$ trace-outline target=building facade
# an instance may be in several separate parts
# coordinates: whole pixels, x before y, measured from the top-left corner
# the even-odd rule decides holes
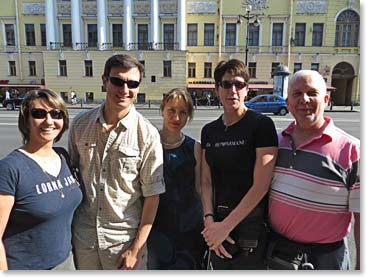
[[[335,105],[347,105],[360,102],[359,85],[360,51],[359,46],[360,2],[351,0],[259,0],[81,0],[2,0],[0,14],[0,63],[0,81],[12,84],[43,84],[59,92],[67,99],[72,91],[87,102],[105,98],[101,78],[105,61],[113,54],[127,53],[134,56],[144,64],[146,70],[137,101],[160,100],[165,92],[174,87],[186,88],[190,93],[201,96],[214,95],[213,71],[219,60],[237,58],[247,62],[251,76],[251,89],[259,93],[272,90],[274,69],[280,64],[287,65],[291,74],[300,69],[311,69],[319,71],[324,77],[328,85],[337,88],[332,97]]]

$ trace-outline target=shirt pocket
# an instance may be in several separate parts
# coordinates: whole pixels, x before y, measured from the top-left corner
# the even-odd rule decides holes
[[[138,175],[139,171],[141,158],[140,157],[140,151],[137,149],[124,145],[120,145],[118,149],[118,159],[120,168],[120,172],[122,172],[128,180],[132,181]]]

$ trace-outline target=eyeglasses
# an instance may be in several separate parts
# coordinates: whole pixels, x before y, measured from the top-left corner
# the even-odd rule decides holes
[[[42,119],[46,118],[47,114],[50,114],[51,118],[54,119],[63,119],[65,115],[63,111],[59,109],[55,109],[48,111],[44,109],[37,109],[35,108],[31,110],[31,116],[36,119]]]
[[[108,76],[107,79],[108,80],[114,85],[120,87],[124,86],[125,82],[126,83],[129,89],[134,89],[138,87],[139,87],[140,83],[139,81],[132,80],[128,80],[126,81],[116,77],[112,77]]]
[[[242,89],[248,85],[246,84],[248,83],[237,80],[232,81],[226,80],[222,80],[224,81],[218,82],[218,85],[224,88],[225,89],[229,89],[233,87],[233,85],[238,89]]]

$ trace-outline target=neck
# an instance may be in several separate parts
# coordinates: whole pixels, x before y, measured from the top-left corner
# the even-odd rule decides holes
[[[162,129],[160,132],[161,140],[163,147],[167,148],[172,147],[176,147],[180,145],[183,141],[184,140],[184,136],[182,132],[180,131],[174,132],[170,132],[170,131],[166,129]]]
[[[234,111],[229,112],[225,110],[222,117],[224,125],[228,126],[233,124],[237,122],[241,119],[242,119],[245,114],[247,110],[247,108],[243,107],[244,108],[240,108]]]
[[[49,157],[51,154],[52,156],[53,151],[52,146],[53,148],[53,142],[48,143],[43,145],[40,145],[29,142],[20,148],[31,154],[33,154],[42,157]]]
[[[323,122],[319,124],[312,127],[304,128],[300,125],[296,125],[293,133],[293,137],[297,146],[298,146],[307,141],[322,134],[326,126],[327,125],[325,119]]]
[[[106,122],[109,126],[114,126],[129,113],[131,109],[131,104],[129,107],[125,108],[122,110],[117,110],[113,107],[110,107],[106,101],[103,111],[103,115]]]

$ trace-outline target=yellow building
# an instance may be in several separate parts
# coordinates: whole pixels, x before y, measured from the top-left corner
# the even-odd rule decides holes
[[[105,60],[118,52],[132,55],[144,63],[146,71],[137,101],[160,100],[165,92],[174,87],[186,88],[192,93],[202,96],[207,94],[214,95],[213,72],[218,61],[233,58],[237,58],[247,62],[251,75],[251,90],[267,91],[272,89],[274,69],[280,64],[287,66],[291,74],[300,69],[317,69],[324,77],[328,85],[337,89],[333,94],[334,104],[345,105],[360,102],[359,85],[359,44],[360,2],[351,0],[209,0],[6,0],[2,0],[0,12],[0,43],[2,47],[0,55],[0,82],[12,84],[41,84],[60,92],[67,99],[72,91],[86,101],[97,101],[104,98],[101,77]]]

